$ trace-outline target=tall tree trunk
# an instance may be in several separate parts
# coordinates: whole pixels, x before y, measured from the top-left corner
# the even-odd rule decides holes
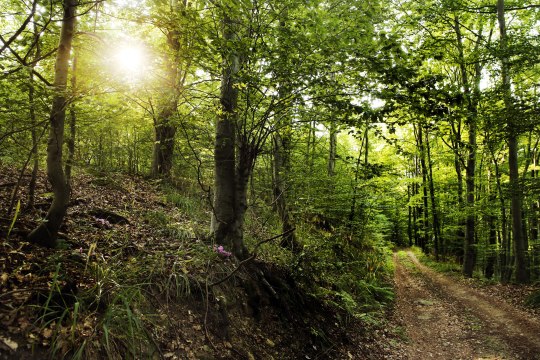
[[[433,222],[432,227],[433,232],[434,248],[434,254],[437,261],[439,260],[440,231],[439,217],[438,216],[434,184],[432,166],[431,153],[429,139],[429,133],[426,129],[425,139],[426,138],[425,142],[427,155],[427,160],[429,180],[429,188],[431,203],[431,209]]]
[[[237,180],[236,165],[236,128],[238,116],[237,111],[238,90],[236,86],[236,78],[240,68],[240,56],[234,48],[223,51],[223,70],[221,83],[220,98],[221,110],[217,118],[215,145],[214,151],[215,171],[213,212],[211,230],[216,243],[229,247],[237,258],[242,259],[246,257],[247,251],[243,243],[242,233],[245,199],[242,202],[243,188],[247,192],[247,186],[249,179],[249,172],[246,176],[247,164],[240,164],[241,171],[237,172],[243,177]],[[235,33],[235,21],[226,13],[223,20],[223,38],[226,43],[238,43]],[[241,210],[241,213],[237,213],[237,209]]]
[[[71,46],[75,28],[76,20],[75,13],[77,0],[64,0],[63,4],[64,10],[59,45],[56,59],[54,85],[55,93],[51,110],[49,137],[47,149],[47,174],[54,194],[52,203],[44,221],[28,235],[28,241],[49,247],[55,247],[57,234],[66,212],[69,201],[69,193],[63,168],[62,153],[64,138],[64,127],[67,98],[66,94]]]
[[[531,232],[531,244],[537,244],[539,237],[539,221],[538,214],[540,206],[539,202],[536,198],[532,201],[531,208],[530,222]],[[532,164],[533,162],[533,168],[531,171],[531,178],[536,179],[538,178],[537,161],[537,154],[538,152],[536,146],[531,156]]]
[[[36,104],[35,99],[34,75],[33,71],[35,67],[35,61],[41,57],[41,46],[40,35],[37,26],[37,22],[34,22],[33,31],[35,46],[34,60],[30,66],[29,85],[28,99],[29,101],[29,112],[32,129],[31,128],[32,150],[32,157],[33,163],[31,177],[28,190],[29,192],[29,200],[27,206],[29,208],[33,208],[35,201],[35,194],[37,179],[39,168],[39,140],[37,128],[37,120],[35,111]]]
[[[501,71],[503,98],[505,106],[506,118],[508,129],[509,166],[511,197],[512,233],[513,237],[515,261],[516,279],[517,283],[526,283],[529,279],[526,261],[526,252],[525,243],[522,231],[522,206],[521,208],[522,195],[521,186],[519,181],[518,144],[518,126],[512,114],[513,106],[511,97],[511,93],[509,69],[509,61],[507,53],[507,40],[505,16],[505,0],[497,0],[497,10],[500,34]]]
[[[273,134],[273,162],[274,199],[279,216],[281,220],[283,237],[280,245],[296,254],[300,252],[301,248],[297,241],[294,231],[294,224],[291,218],[288,199],[290,180],[290,159],[292,148],[292,127],[290,103],[287,98],[291,93],[291,88],[288,73],[283,73],[283,70],[288,71],[290,63],[284,36],[287,32],[288,8],[286,7],[281,15],[278,38],[279,49],[278,47],[279,60],[282,64],[279,70],[274,71],[278,85],[278,94],[284,105],[282,116],[275,118],[276,124],[281,125],[277,131]],[[308,147],[310,141],[308,137]],[[255,161],[254,157],[251,161]]]
[[[464,93],[466,116],[468,128],[468,152],[466,168],[466,189],[467,209],[466,226],[464,244],[464,251],[463,274],[468,277],[472,277],[476,260],[475,241],[475,235],[476,217],[474,212],[475,200],[475,181],[476,159],[476,118],[477,108],[476,104],[478,95],[473,97],[467,70],[460,24],[456,16],[454,23],[455,30],[459,55],[459,62],[462,84]],[[479,93],[479,83],[481,75],[481,68],[478,59],[475,66],[475,94]],[[482,27],[481,25],[475,48],[475,53],[478,49],[482,32]]]
[[[419,225],[423,218],[423,209],[421,205],[416,205],[414,213],[414,231],[415,245],[422,248],[422,237],[420,236]],[[414,176],[415,178],[419,176],[420,172],[418,165],[419,161],[417,156],[415,156],[414,161]],[[416,181],[413,185],[413,192],[414,196],[419,195],[420,191],[420,186]]]
[[[68,155],[65,167],[66,182],[68,190],[71,195],[71,177],[74,159],[75,148],[76,130],[76,110],[75,106],[74,97],[76,93],[77,81],[77,63],[78,59],[76,54],[74,54],[72,62],[71,89],[72,99],[70,105],[69,132],[69,136],[67,140],[67,145]]]
[[[278,130],[273,137],[274,147],[273,151],[274,159],[273,173],[274,183],[274,200],[276,205],[277,211],[282,223],[282,231],[285,235],[282,240],[280,245],[296,253],[301,250],[295,236],[293,223],[290,214],[288,203],[288,196],[287,185],[289,177],[291,141],[290,136],[290,124],[287,124],[283,129],[283,134]]]
[[[496,257],[495,254],[495,248],[497,244],[496,216],[490,212],[487,216],[488,238],[488,244],[489,244],[486,257],[485,276],[486,278],[491,279],[495,272]],[[489,204],[495,203],[496,199],[496,195],[492,187],[492,175],[488,168],[488,175],[487,184],[488,188],[487,191],[489,198]]]
[[[337,151],[337,132],[336,125],[334,120],[330,121],[329,136],[329,148],[328,167],[327,172],[329,177],[333,177],[335,174],[335,167]]]
[[[158,108],[157,114],[154,114],[154,131],[155,137],[151,169],[151,174],[153,177],[170,178],[173,165],[175,144],[175,137],[177,130],[176,118],[179,100],[184,86],[188,70],[190,66],[190,61],[182,60],[180,53],[189,51],[185,43],[187,35],[182,33],[178,28],[174,28],[167,33],[167,41],[168,49],[171,55],[167,55],[165,60],[166,72],[166,76],[163,95]],[[188,5],[187,0],[181,1],[173,0],[169,3],[171,7],[170,12],[182,12]]]
[[[366,127],[366,129],[362,143],[359,150],[355,168],[355,178],[352,187],[351,206],[349,214],[349,229],[352,230],[353,228],[354,221],[356,214],[356,208],[357,198],[358,186],[360,175],[360,168],[362,157],[363,149],[367,143],[368,132]]]
[[[495,177],[498,196],[499,197],[501,218],[501,233],[502,237],[501,244],[501,253],[500,257],[501,269],[501,281],[505,283],[509,281],[511,276],[510,257],[510,242],[508,234],[507,214],[504,195],[501,180],[501,175],[498,163],[493,150],[488,143],[488,146],[492,159],[495,171]]]
[[[407,188],[407,194],[408,214],[408,225],[407,229],[408,239],[408,245],[410,248],[413,244],[413,208],[410,202],[411,200],[412,189],[412,185],[408,183]]]
[[[420,161],[422,177],[423,204],[423,236],[421,242],[421,246],[424,252],[427,252],[428,238],[429,240],[428,231],[429,218],[428,203],[428,188],[427,177],[426,154],[425,147],[423,137],[423,127],[421,123],[417,127],[417,146],[419,150],[420,156]]]

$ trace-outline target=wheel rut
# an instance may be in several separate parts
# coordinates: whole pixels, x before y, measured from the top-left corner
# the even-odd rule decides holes
[[[525,359],[529,360],[540,359],[540,322],[527,314],[500,300],[488,297],[473,289],[465,287],[447,276],[440,274],[421,264],[413,253],[409,251],[394,254],[396,293],[395,321],[407,342],[403,349],[389,358],[394,359]]]

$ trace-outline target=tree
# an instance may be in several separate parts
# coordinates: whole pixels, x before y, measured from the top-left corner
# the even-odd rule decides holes
[[[55,93],[53,99],[49,121],[50,126],[47,150],[47,175],[53,190],[53,201],[43,222],[28,235],[28,241],[49,247],[55,247],[57,234],[66,212],[70,197],[69,190],[63,167],[64,124],[68,99],[67,87],[70,53],[75,30],[77,0],[63,0],[63,6],[64,10],[55,66],[54,87]]]
[[[195,40],[190,38],[193,32],[192,28],[198,22],[189,9],[191,4],[186,0],[173,0],[167,10],[155,10],[164,14],[158,15],[158,24],[166,36],[166,49],[163,54],[164,60],[164,74],[157,108],[152,112],[155,136],[151,172],[152,176],[157,177],[170,178],[173,165],[175,140],[178,124],[178,109],[180,97],[184,94],[184,86],[191,67]]]
[[[512,232],[513,238],[515,258],[516,276],[516,281],[521,283],[528,282],[528,275],[526,262],[525,245],[522,229],[522,195],[519,177],[518,148],[518,141],[519,129],[513,111],[513,107],[511,91],[511,81],[509,72],[510,68],[508,55],[505,13],[505,0],[497,0],[497,11],[500,35],[501,69],[501,88],[504,105],[504,117],[506,121],[508,135],[507,140],[508,144],[511,199]]]
[[[247,250],[242,239],[243,216],[247,204],[243,192],[248,180],[245,172],[252,164],[241,163],[249,160],[241,158],[237,160],[236,156],[236,148],[237,144],[236,131],[238,112],[237,104],[238,100],[238,76],[241,65],[241,57],[239,43],[239,15],[233,10],[239,10],[226,6],[222,10],[223,41],[225,45],[222,51],[222,61],[223,65],[220,93],[220,108],[217,120],[214,154],[215,164],[213,213],[211,230],[217,243],[230,247],[237,258],[242,259],[247,258]],[[237,161],[242,167],[237,169]]]

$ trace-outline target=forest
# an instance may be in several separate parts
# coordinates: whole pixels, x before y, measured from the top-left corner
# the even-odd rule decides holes
[[[540,4],[535,0],[450,0],[0,0],[0,359],[426,359],[540,359],[540,57]]]

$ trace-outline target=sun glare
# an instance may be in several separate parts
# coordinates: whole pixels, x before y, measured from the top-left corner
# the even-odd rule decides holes
[[[131,81],[141,80],[145,73],[145,69],[147,66],[147,55],[145,50],[142,46],[135,44],[124,44],[116,49],[113,56],[114,66],[117,72],[118,72],[127,78]]]

